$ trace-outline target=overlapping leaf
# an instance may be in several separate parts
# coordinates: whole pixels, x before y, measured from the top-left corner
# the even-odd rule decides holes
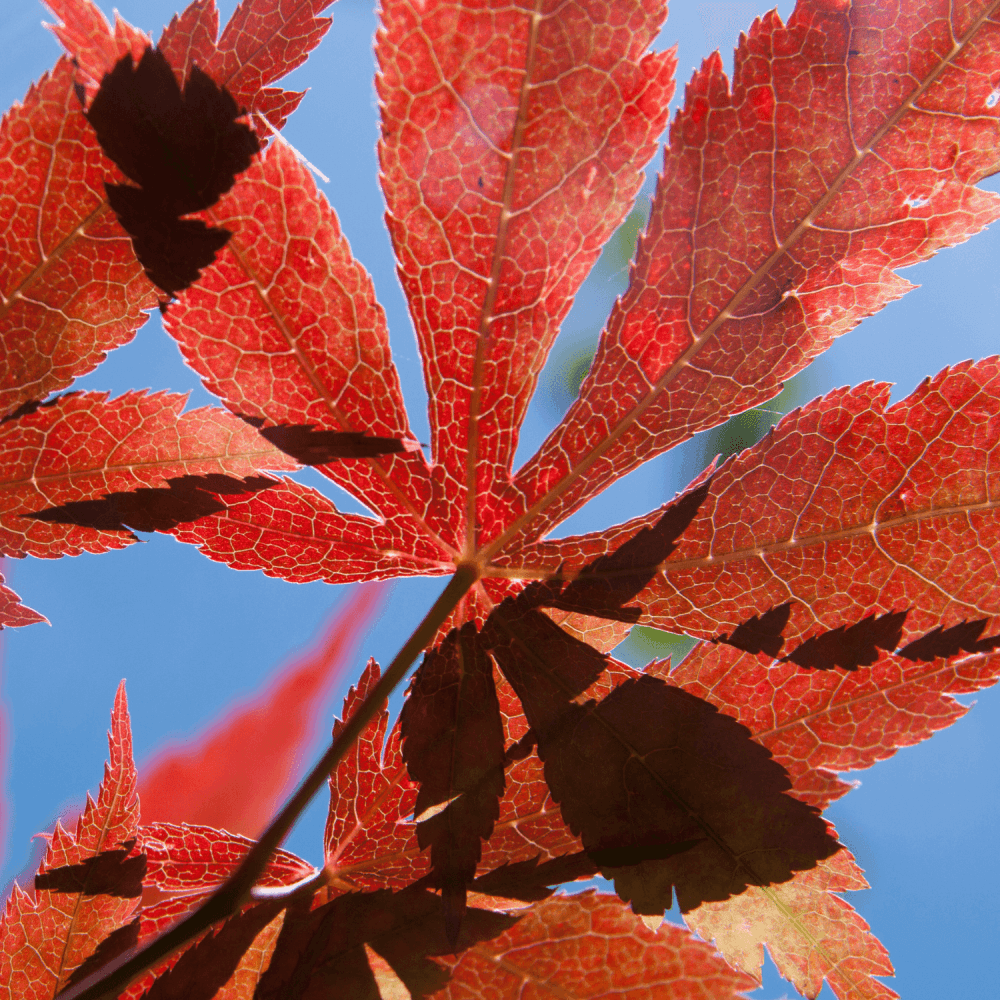
[[[488,839],[499,813],[499,801],[504,789],[504,732],[494,683],[492,664],[471,622],[450,633],[438,647],[428,652],[414,678],[400,718],[404,756],[410,776],[421,784],[416,803],[418,844],[431,848],[432,876],[441,893],[449,937],[456,941],[465,905],[466,884],[473,879],[481,853],[480,840]]]
[[[506,602],[492,615],[483,639],[518,696],[537,743],[547,782],[568,826],[581,837],[586,850],[637,913],[662,914],[676,896],[683,911],[745,890],[746,886],[788,881],[794,871],[807,869],[839,849],[814,810],[802,807],[786,794],[791,785],[783,768],[739,726],[707,703],[651,675],[625,680],[598,701],[579,698],[605,670],[605,657],[559,630],[549,619],[529,607],[527,590],[521,599]]]
[[[48,999],[69,984],[73,975],[111,934],[127,924],[139,902],[146,864],[139,840],[139,807],[127,705],[123,683],[117,691],[109,736],[110,757],[96,802],[89,798],[73,834],[56,825],[36,879],[33,897],[15,884],[0,924],[0,996],[18,1000]]]
[[[898,995],[874,976],[891,976],[894,972],[886,950],[870,931],[869,926],[836,892],[868,888],[868,884],[848,851],[842,851],[810,871],[801,872],[783,885],[749,889],[746,893],[723,902],[707,903],[684,916],[690,927],[707,940],[712,940],[729,963],[760,982],[764,944],[782,975],[807,996],[817,996],[825,979],[840,1000],[896,1000]]]
[[[240,485],[260,468],[293,469],[297,465],[226,411],[207,408],[180,414],[186,398],[178,394],[132,392],[110,401],[105,393],[72,393],[0,425],[0,543],[6,555],[51,557],[121,548],[136,540],[126,526],[147,530],[168,530],[177,521],[225,507],[215,497],[263,487],[269,480]]]

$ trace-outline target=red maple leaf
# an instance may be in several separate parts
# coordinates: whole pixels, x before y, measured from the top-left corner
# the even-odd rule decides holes
[[[995,682],[997,621],[995,481],[1000,374],[996,358],[949,367],[891,408],[883,384],[837,390],[785,417],[765,440],[702,476],[661,510],[580,537],[548,537],[570,514],[639,464],[773,395],[838,336],[910,288],[895,272],[967,238],[1000,216],[1000,198],[974,186],[1000,167],[996,146],[997,0],[934,6],[912,0],[801,0],[787,23],[768,13],[741,40],[730,82],[716,53],[694,74],[677,115],[626,292],[615,304],[579,396],[532,457],[513,468],[523,418],[556,334],[601,247],[631,208],[673,96],[674,54],[648,52],[666,13],[654,0],[525,8],[447,0],[387,0],[376,44],[386,218],[420,351],[429,399],[429,455],[412,435],[376,291],[306,169],[280,140],[209,187],[214,197],[170,202],[195,230],[231,233],[214,260],[187,258],[164,322],[189,365],[228,409],[180,413],[180,399],[162,394],[74,394],[42,402],[132,333],[151,294],[136,265],[146,237],[124,240],[103,197],[105,182],[131,193],[98,143],[81,106],[103,109],[144,64],[226,90],[263,140],[300,96],[268,89],[320,40],[322,3],[244,0],[220,39],[214,4],[198,0],[170,24],[153,55],[144,36],[120,22],[112,32],[86,0],[60,0],[58,34],[72,55],[3,121],[0,163],[35,157],[47,168],[12,183],[3,302],[8,417],[0,428],[0,539],[7,554],[52,556],[121,547],[135,530],[164,530],[218,561],[299,582],[453,574],[424,623],[384,674],[372,660],[348,699],[330,751],[258,844],[203,827],[152,823],[138,838],[151,847],[145,886],[186,894],[187,923],[152,941],[179,903],[160,900],[95,942],[93,967],[127,947],[151,947],[100,988],[119,989],[138,970],[154,998],[191,995],[482,996],[483,969],[501,967],[515,990],[546,975],[564,996],[727,994],[750,984],[683,932],[647,928],[675,897],[693,927],[738,968],[757,976],[766,943],[783,974],[812,996],[827,982],[838,996],[891,996],[887,953],[837,892],[863,886],[860,871],[817,813],[847,789],[835,772],[873,764],[962,714],[950,696]],[[636,621],[707,639],[680,666],[631,671],[606,654]],[[295,811],[328,773],[332,792],[321,872],[285,855],[266,863]],[[312,466],[372,512],[345,515],[318,488],[260,473],[296,470],[289,456]],[[602,871],[619,897],[551,898],[553,886]],[[399,723],[390,730],[386,695],[425,648]],[[646,965],[631,980],[617,958],[631,948],[650,964],[678,959],[675,979]],[[240,128],[225,99],[224,130]],[[67,176],[66,194],[44,178]]]

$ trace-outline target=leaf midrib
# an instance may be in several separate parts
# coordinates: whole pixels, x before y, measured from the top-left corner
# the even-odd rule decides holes
[[[668,575],[673,572],[717,566],[731,562],[765,557],[817,545],[869,536],[875,541],[880,532],[938,519],[1000,509],[1000,498],[996,499],[928,509],[883,520],[876,519],[828,532],[794,537],[717,554],[713,552],[708,555],[695,558],[668,560],[645,567],[633,566],[617,571],[587,573],[595,579],[615,579],[621,577],[631,577],[644,573]],[[543,565],[510,567],[493,565],[483,571],[483,577],[520,580],[538,580],[572,581],[578,577],[582,569],[564,570]],[[553,562],[560,558],[557,552],[552,557]]]
[[[496,240],[493,248],[490,276],[480,311],[469,406],[466,466],[466,537],[464,559],[473,559],[477,544],[478,527],[476,482],[479,463],[479,427],[486,349],[489,339],[489,329],[494,319],[494,308],[499,288],[502,266],[506,256],[508,233],[511,220],[518,159],[528,115],[527,110],[532,84],[539,27],[543,18],[541,12],[542,0],[535,0],[529,23],[525,61],[511,143],[511,150],[507,160]]]

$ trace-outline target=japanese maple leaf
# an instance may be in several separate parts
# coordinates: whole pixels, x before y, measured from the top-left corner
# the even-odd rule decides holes
[[[63,21],[53,29],[71,54],[31,88],[23,103],[9,110],[0,126],[0,158],[6,195],[0,212],[0,409],[4,414],[65,387],[103,360],[107,351],[131,340],[158,298],[107,200],[105,182],[122,180],[83,113],[105,75],[126,53],[140,60],[151,39],[119,18],[112,28],[91,0],[55,0],[47,6]],[[213,2],[196,2],[165,29],[158,48],[183,81],[193,65],[230,93],[263,134],[280,129],[303,95],[268,86],[301,64],[328,28],[330,20],[317,16],[329,1],[300,4],[291,17],[284,17],[280,3],[242,3],[218,39],[218,13]]]
[[[849,728],[817,753],[782,742],[785,724],[801,736],[801,720],[766,683],[743,705],[708,690],[712,654],[803,679],[829,717],[853,708],[823,700],[825,677],[870,699],[903,672],[900,718],[910,719],[916,684],[949,717],[947,693],[962,688],[956,656],[986,657],[997,628],[993,467],[1000,392],[996,359],[950,367],[892,408],[885,385],[839,390],[786,417],[765,441],[699,479],[670,505],[602,532],[553,540],[551,532],[592,497],[643,462],[773,395],[837,336],[909,289],[896,272],[964,239],[1000,216],[1000,199],[974,186],[996,169],[996,0],[941,4],[801,0],[787,23],[768,13],[741,39],[731,82],[716,54],[694,75],[671,131],[647,229],[577,400],[532,458],[513,469],[519,429],[552,341],[600,247],[629,210],[664,125],[673,88],[673,54],[647,52],[666,11],[651,0],[540,8],[387,0],[376,45],[383,131],[379,151],[389,230],[419,343],[430,403],[430,455],[406,446],[375,455],[296,451],[364,504],[374,516],[342,514],[322,492],[290,480],[220,498],[219,509],[156,523],[220,561],[302,582],[452,574],[470,587],[448,615],[415,678],[398,731],[379,715],[366,726],[352,765],[374,776],[353,817],[335,805],[326,835],[331,900],[289,908],[258,993],[279,996],[292,982],[378,988],[376,952],[411,993],[440,981],[427,959],[487,932],[473,895],[495,832],[515,843],[508,821],[539,824],[541,866],[584,855],[643,916],[659,915],[675,896],[696,927],[752,919],[760,937],[749,947],[731,934],[722,947],[750,970],[765,939],[795,980],[814,993],[824,977],[839,995],[885,995],[886,955],[833,892],[862,884],[817,811],[840,791],[832,767],[873,763],[899,745]],[[273,142],[200,219],[233,235],[164,321],[203,384],[263,440],[257,472],[271,469],[275,428],[413,442],[380,306],[331,209],[290,149]],[[661,669],[630,676],[605,653],[637,621],[706,639],[683,679]],[[222,58],[200,47],[207,5],[197,3],[171,26],[192,58],[167,55],[174,69]],[[61,36],[95,83],[122,52],[68,26]],[[386,926],[414,936],[396,964],[376,938]],[[87,522],[95,550],[121,540],[123,527]],[[380,884],[369,884],[379,851],[391,862]],[[14,430],[53,416],[18,412]],[[414,829],[397,829],[411,801]],[[914,722],[911,743],[935,728]],[[376,690],[372,666],[359,690]]]

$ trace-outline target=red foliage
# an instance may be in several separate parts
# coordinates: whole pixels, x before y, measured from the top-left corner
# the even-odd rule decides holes
[[[647,51],[666,13],[654,0],[514,6],[453,0],[386,0],[377,41],[381,176],[390,233],[419,346],[430,403],[430,459],[413,438],[375,289],[307,171],[280,141],[258,154],[232,103],[264,142],[302,96],[269,86],[305,59],[329,26],[320,1],[244,0],[220,35],[213,0],[197,0],[166,29],[153,56],[144,35],[119,20],[112,30],[88,0],[50,0],[69,54],[0,125],[0,335],[4,343],[0,437],[0,553],[51,557],[123,547],[138,529],[167,531],[218,561],[300,582],[454,574],[472,587],[426,626],[426,655],[392,729],[379,666],[370,660],[334,729],[335,745],[357,721],[361,734],[333,769],[323,870],[278,851],[253,889],[130,986],[127,997],[480,997],[545,991],[562,997],[734,997],[758,976],[766,944],[781,972],[805,993],[891,998],[887,952],[838,894],[866,883],[818,811],[848,790],[837,771],[870,766],[952,722],[965,711],[951,696],[994,684],[999,669],[996,486],[1000,367],[996,358],[949,367],[891,408],[883,384],[837,390],[788,415],[762,442],[705,474],[663,509],[582,537],[546,538],[571,513],[640,463],[768,398],[840,335],[911,287],[895,271],[967,238],[1000,216],[1000,198],[974,186],[997,169],[997,0],[800,0],[788,22],[764,14],[740,41],[732,82],[712,55],[688,84],[625,294],[616,302],[579,397],[532,458],[512,468],[522,421],[556,333],[603,244],[629,211],[667,119],[675,57]],[[153,937],[237,873],[254,842],[214,826],[256,834],[276,803],[325,669],[347,634],[148,783],[146,826],[140,829],[124,694],[115,702],[111,769],[73,837],[57,826],[31,896],[16,887],[3,920],[4,988],[13,996],[49,995]],[[177,77],[164,87],[204,133],[237,136],[237,164],[194,193],[191,162],[160,191],[108,114],[137,83],[129,60]],[[165,324],[189,364],[227,407],[181,413],[182,398],[162,393],[74,393],[46,400],[128,339],[157,300],[136,256],[168,293]],[[680,665],[627,669],[607,654],[635,621],[706,639]],[[169,274],[148,261],[161,229],[138,229],[124,205],[151,198],[184,233],[215,233],[201,257],[165,240]],[[261,473],[296,471],[301,461],[353,494],[374,516],[343,514],[319,489]],[[601,871],[619,896],[553,896],[554,887]],[[649,928],[676,897],[687,922],[723,956],[678,927]],[[40,620],[0,588],[0,625]],[[242,780],[233,765],[253,742],[270,763]],[[142,112],[156,142],[178,130]]]
[[[188,744],[162,748],[141,769],[139,788],[145,822],[170,821],[218,827],[239,835],[256,836],[262,831],[302,767],[301,755],[316,729],[325,696],[350,666],[357,642],[378,608],[381,593],[377,587],[369,587],[359,590],[335,610],[314,648],[281,668],[275,680],[258,696],[234,708]]]

